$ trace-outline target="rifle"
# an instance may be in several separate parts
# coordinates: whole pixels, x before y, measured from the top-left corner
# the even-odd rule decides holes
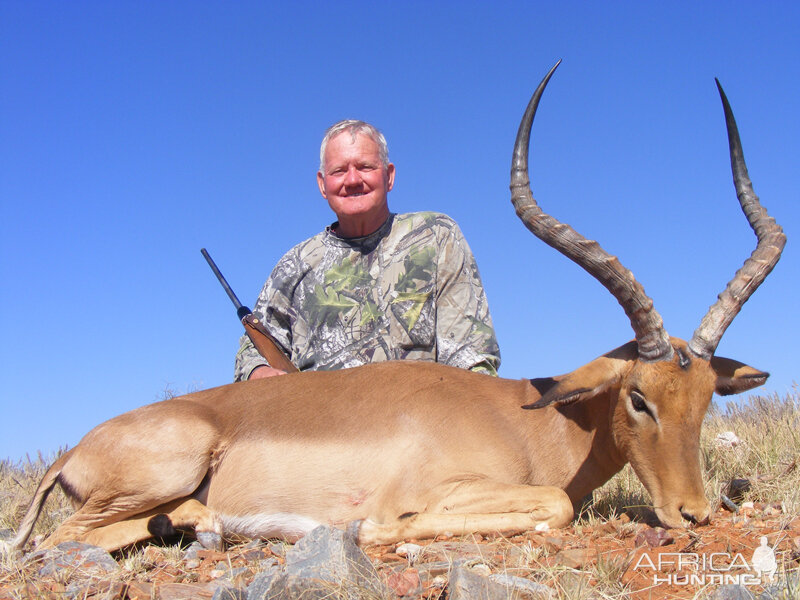
[[[248,307],[243,305],[237,297],[205,248],[201,248],[201,252],[227,294],[235,306],[238,317],[242,323],[248,336],[257,350],[269,363],[272,367],[288,372],[295,372],[299,370],[294,366],[273,337],[268,332],[264,326]]]

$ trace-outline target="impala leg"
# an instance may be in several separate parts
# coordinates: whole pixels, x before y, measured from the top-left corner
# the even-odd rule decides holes
[[[444,492],[440,499],[430,504],[426,511],[405,516],[390,522],[382,523],[366,520],[361,523],[358,534],[359,544],[386,544],[410,538],[431,538],[446,532],[456,535],[474,533],[487,534],[498,533],[509,535],[531,530],[542,524],[555,528],[566,526],[573,518],[572,502],[564,491],[556,487],[507,484],[485,479],[475,479],[448,483],[432,490],[432,496],[438,491]]]
[[[186,399],[176,399],[140,408],[101,424],[86,435],[71,452],[57,480],[79,508],[43,543],[46,548],[67,540],[86,541],[96,540],[105,548],[114,549],[152,536],[145,525],[135,526],[136,520],[144,515],[150,516],[174,509],[202,489],[219,444],[219,433],[205,407]],[[198,523],[204,524],[209,519],[198,518]],[[109,528],[102,532],[92,533],[101,528]],[[126,521],[131,523],[112,526]]]
[[[140,514],[106,525],[91,528],[80,533],[66,521],[45,543],[46,547],[54,546],[67,539],[80,541],[101,547],[108,551],[113,551],[153,537],[166,537],[174,534],[176,529],[195,531],[197,538],[204,546],[219,549],[222,543],[222,528],[215,513],[197,500],[190,498],[182,498],[165,504]]]

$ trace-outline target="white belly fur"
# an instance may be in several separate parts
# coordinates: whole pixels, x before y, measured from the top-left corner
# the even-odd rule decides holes
[[[288,513],[274,513],[270,514],[260,514],[244,516],[235,516],[223,514],[218,515],[223,527],[224,534],[237,534],[245,537],[262,539],[277,538],[293,543],[320,525],[321,523],[311,518],[296,514]]]

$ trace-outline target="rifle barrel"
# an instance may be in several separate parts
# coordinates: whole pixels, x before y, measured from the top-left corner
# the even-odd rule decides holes
[[[251,313],[250,309],[242,304],[234,292],[205,248],[201,248],[201,253],[206,260],[212,270],[225,291],[233,303],[237,311],[237,314],[241,320],[246,315]]]

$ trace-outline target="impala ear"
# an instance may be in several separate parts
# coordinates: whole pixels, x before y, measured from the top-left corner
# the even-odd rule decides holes
[[[558,406],[562,406],[590,399],[604,392],[618,383],[637,355],[635,343],[626,345],[598,358],[568,374],[554,378],[531,379],[531,384],[540,393],[541,398],[535,402],[521,406],[525,409],[538,409],[554,404]]]
[[[711,358],[710,363],[717,376],[716,386],[715,389],[716,393],[723,396],[735,394],[750,390],[764,384],[769,376],[769,373],[760,371],[741,362],[726,358],[715,356]]]

